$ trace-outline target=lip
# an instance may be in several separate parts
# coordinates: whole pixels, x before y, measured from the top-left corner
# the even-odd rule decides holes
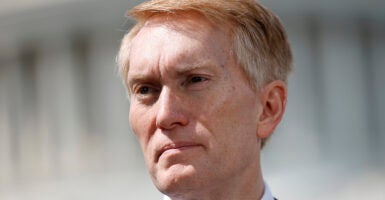
[[[163,146],[157,151],[157,155],[156,156],[157,160],[159,160],[160,156],[164,153],[168,151],[175,150],[182,151],[187,150],[192,148],[201,147],[202,147],[202,145],[197,143],[191,142],[178,142],[174,143],[169,143]]]

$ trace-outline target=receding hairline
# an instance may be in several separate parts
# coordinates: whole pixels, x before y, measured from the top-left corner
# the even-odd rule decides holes
[[[148,2],[135,7],[126,13],[127,16],[130,16],[140,23],[141,22],[146,21],[153,16],[162,14],[177,15],[181,13],[194,13],[198,15],[206,17],[207,20],[212,21],[214,25],[218,22],[221,22],[222,25],[224,21],[231,21],[231,17],[223,17],[228,16],[227,14],[218,12],[222,6],[218,5],[215,1],[209,2],[211,1],[196,3],[198,2],[189,3],[185,3],[183,0],[183,3],[168,4],[156,5],[152,5],[151,2]]]
[[[126,42],[131,42],[134,37],[140,32],[142,28],[157,23],[165,25],[170,25],[170,27],[181,28],[185,23],[191,24],[195,24],[197,28],[191,31],[197,32],[201,22],[207,22],[206,24],[213,28],[213,29],[217,29],[221,30],[227,34],[230,32],[229,39],[232,39],[232,35],[234,24],[230,21],[226,21],[214,18],[201,11],[193,10],[178,10],[171,12],[158,12],[147,15],[142,16],[139,18],[137,18],[137,24],[133,27],[129,33],[129,40]]]
[[[197,23],[197,21],[204,22],[215,30],[219,30],[225,33],[229,40],[229,50],[233,52],[234,51],[233,40],[233,32],[234,26],[232,23],[217,19],[208,16],[203,12],[195,10],[180,10],[172,12],[158,12],[146,15],[136,18],[137,22],[131,29],[124,37],[122,43],[121,49],[118,58],[119,65],[119,69],[120,73],[123,73],[123,79],[127,85],[127,77],[129,69],[128,62],[132,44],[132,42],[136,36],[140,33],[141,30],[147,26],[156,25],[156,24],[169,25],[177,29],[182,27],[184,23],[188,22],[193,23]],[[200,29],[192,29],[191,32],[195,32]],[[187,28],[192,27],[187,25],[183,28]],[[195,18],[189,18],[189,16],[193,16]],[[164,20],[162,21],[156,21],[158,20]],[[123,48],[126,47],[123,52]],[[126,53],[123,56],[122,53]],[[154,24],[150,24],[154,22]],[[166,18],[166,20],[163,19]]]
[[[127,52],[125,61],[128,67],[133,49],[136,49],[138,44],[141,44],[134,40],[139,36],[144,29],[151,28],[166,27],[166,29],[170,29],[175,30],[179,33],[185,34],[189,37],[194,38],[197,33],[201,30],[204,35],[208,36],[215,32],[221,34],[221,39],[216,41],[223,43],[225,48],[221,50],[227,56],[231,56],[235,60],[236,60],[233,48],[232,39],[229,29],[226,28],[229,26],[219,26],[213,23],[205,16],[200,13],[193,11],[181,12],[175,13],[158,13],[149,17],[147,20],[145,20],[138,30],[137,29],[136,34],[131,36],[131,40],[129,42],[129,47]],[[181,68],[178,68],[177,73],[182,74],[196,69],[201,68],[212,65],[223,66],[223,63],[214,63],[209,59],[204,59],[197,62],[196,60],[191,63],[185,65],[181,65]],[[130,77],[130,71],[128,68],[125,78],[126,85],[128,86],[132,85],[133,80],[141,79],[145,76],[142,74],[137,74]],[[207,43],[212,39],[206,38]]]

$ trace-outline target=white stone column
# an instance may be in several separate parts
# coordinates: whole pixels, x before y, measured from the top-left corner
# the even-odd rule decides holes
[[[371,30],[373,33],[372,43],[371,45],[373,48],[373,84],[373,94],[375,105],[367,105],[370,106],[375,106],[373,115],[374,115],[373,120],[376,120],[376,128],[378,132],[376,135],[378,135],[377,142],[375,142],[375,145],[380,145],[379,150],[382,152],[377,152],[378,159],[385,163],[385,101],[385,36],[385,24],[374,20],[371,24]]]
[[[41,154],[44,158],[43,165],[46,170],[60,176],[70,176],[79,172],[79,168],[82,162],[81,141],[81,121],[78,114],[75,87],[83,87],[75,84],[75,74],[70,42],[68,38],[64,37],[60,37],[54,41],[50,41],[42,45],[42,50],[40,60],[38,61],[39,73],[37,78],[39,95],[38,95],[40,111],[40,139]]]
[[[13,170],[12,151],[12,144],[11,140],[12,140],[10,127],[11,125],[9,114],[8,91],[9,83],[11,78],[10,75],[10,71],[11,63],[2,63],[0,67],[0,164],[0,188],[6,188],[7,186],[11,185],[13,178]],[[0,194],[1,192],[2,189],[0,189]],[[0,61],[1,62],[5,60]]]
[[[368,150],[367,119],[366,121],[367,101],[364,70],[365,70],[363,59],[359,26],[354,20],[333,19],[324,20],[322,26],[322,64],[323,69],[320,75],[323,79],[323,86],[325,89],[325,104],[324,111],[326,119],[325,130],[330,136],[329,144],[325,144],[323,151],[328,152],[330,158],[340,162],[358,162],[364,160]]]

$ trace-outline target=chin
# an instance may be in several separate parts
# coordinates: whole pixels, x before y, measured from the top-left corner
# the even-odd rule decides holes
[[[162,169],[152,176],[153,181],[156,186],[160,192],[169,196],[180,197],[187,194],[191,192],[191,188],[196,188],[199,184],[200,180],[197,176],[196,169],[191,165],[185,165],[177,164],[173,165],[166,169]]]

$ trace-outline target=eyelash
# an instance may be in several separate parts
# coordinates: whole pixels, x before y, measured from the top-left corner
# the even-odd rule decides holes
[[[153,86],[147,85],[140,85],[133,89],[134,94],[141,95],[148,95],[150,93],[158,92],[158,89]]]
[[[206,77],[197,75],[193,75],[193,76],[188,77],[186,81],[182,83],[182,85],[195,84],[196,84],[207,81],[209,79],[207,78]]]
[[[190,78],[190,82],[193,83],[202,82],[207,80],[207,78],[199,76],[194,76]],[[196,79],[200,79],[198,80],[196,80]],[[195,80],[194,82],[194,78]]]
[[[145,99],[143,98],[156,97],[154,96],[162,90],[154,86],[147,84],[140,84],[136,86],[135,86],[133,90],[133,94],[137,95],[140,98]],[[191,85],[192,85],[192,87],[196,84],[198,84],[209,80],[209,79],[203,76],[197,75],[191,75],[193,76],[189,76],[181,85],[187,87]]]
[[[151,91],[151,88],[147,86],[142,86],[144,87],[141,87],[137,90],[139,90],[138,93],[141,94],[147,93],[150,89]]]

